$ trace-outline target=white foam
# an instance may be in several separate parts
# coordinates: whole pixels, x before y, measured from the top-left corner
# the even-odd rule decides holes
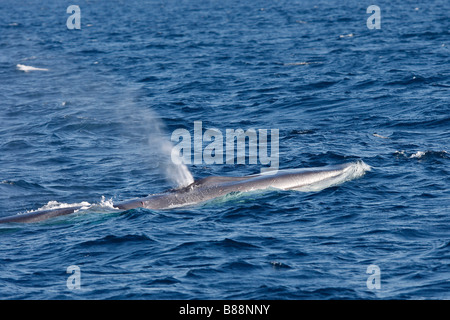
[[[16,66],[18,70],[25,71],[23,72],[38,71],[49,71],[49,69],[33,67],[34,66],[28,66],[20,64],[17,64]]]
[[[419,151],[415,153],[410,156],[410,158],[416,158],[421,159],[419,158],[423,157],[426,153],[427,152]]]
[[[373,136],[384,139],[389,139],[389,137],[383,136],[379,134],[375,133],[373,133]]]
[[[66,208],[75,207],[81,207],[80,210],[86,208],[88,208],[92,205],[88,202],[72,203],[61,203],[57,201],[49,201],[47,204],[35,210],[29,210],[23,213],[30,213],[45,210],[50,210]]]
[[[47,204],[37,209],[36,211],[47,210],[57,209],[73,207],[77,207],[79,206],[88,208],[91,204],[87,202],[73,203],[72,204],[68,203],[60,203],[57,201],[49,201]]]
[[[440,151],[426,150],[428,151],[417,151],[408,155],[406,151],[402,150],[403,151],[396,151],[393,155],[401,156],[412,159],[421,159],[427,156],[434,156],[432,155],[439,157],[447,158],[447,156],[448,152],[444,150]]]
[[[114,210],[120,210],[114,207],[112,199],[106,200],[104,196],[102,196],[102,200],[98,203],[94,203],[92,204],[88,202],[84,201],[77,203],[61,203],[57,201],[50,201],[45,205],[35,210],[32,210],[25,212],[28,213],[45,210],[52,210],[66,208],[77,207],[81,207],[74,212],[81,212],[79,211],[88,212],[94,212],[98,213],[116,211]]]
[[[104,196],[102,196],[102,200],[98,203],[91,204],[88,206],[84,206],[78,210],[77,211],[78,213],[81,209],[84,213],[92,212],[99,213],[108,213],[116,211],[120,211],[120,209],[114,207],[114,205],[112,199],[110,199],[106,200]]]
[[[319,64],[322,62],[310,62],[304,61],[302,62],[298,62],[284,63],[284,66],[293,66],[306,65],[315,64]]]

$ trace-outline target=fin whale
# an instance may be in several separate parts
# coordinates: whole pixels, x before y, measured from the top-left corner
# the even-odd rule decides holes
[[[308,187],[318,186],[316,190],[320,190],[320,184],[324,183],[326,187],[361,176],[366,171],[371,169],[363,161],[314,168],[278,170],[275,174],[265,173],[239,177],[212,176],[201,179],[186,187],[168,190],[164,192],[114,204],[114,208],[121,210],[128,210],[141,207],[149,209],[169,209],[199,203],[234,192],[246,192],[271,188],[286,190],[304,190],[308,191]],[[80,205],[70,207],[35,211],[23,214],[0,218],[0,223],[15,222],[19,223],[36,222],[59,216],[71,214],[84,207]]]

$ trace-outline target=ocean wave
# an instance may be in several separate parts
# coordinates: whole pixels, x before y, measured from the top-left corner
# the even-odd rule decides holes
[[[108,235],[92,240],[85,241],[79,244],[80,246],[87,247],[97,246],[114,245],[127,244],[136,243],[141,245],[145,243],[152,242],[157,242],[145,234],[126,234],[121,236],[113,235]]]
[[[12,186],[25,189],[32,190],[39,189],[43,189],[45,188],[41,185],[37,183],[34,183],[23,180],[2,180],[0,183],[1,184],[9,185]]]

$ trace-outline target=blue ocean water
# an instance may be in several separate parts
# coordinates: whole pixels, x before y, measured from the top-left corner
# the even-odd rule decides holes
[[[86,202],[95,205],[90,211],[31,224],[0,224],[0,299],[450,299],[449,164],[450,127],[449,2],[445,0],[427,1],[250,1],[76,1],[0,1],[0,218],[44,207]],[[362,160],[373,168],[362,177],[318,192],[274,191],[236,195],[189,207],[157,211],[138,209],[121,212],[108,210],[110,203],[158,192],[173,187],[164,172],[160,141],[170,141],[172,131],[181,128],[193,132],[195,121],[202,121],[203,129],[279,129],[280,168],[312,167]],[[217,175],[241,176],[260,172],[261,164],[201,164],[187,166],[195,178]],[[68,5],[77,4],[81,11],[81,29],[69,30],[66,25]],[[368,29],[366,8],[374,3],[381,8],[381,29]],[[80,268],[80,289],[73,290],[67,285],[69,265]],[[379,289],[368,286],[368,266],[377,265]]]

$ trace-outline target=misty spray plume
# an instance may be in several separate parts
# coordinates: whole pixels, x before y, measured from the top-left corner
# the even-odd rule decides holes
[[[188,186],[194,182],[193,177],[189,170],[184,163],[177,164],[172,161],[171,154],[173,145],[169,137],[166,133],[164,124],[160,118],[151,110],[147,107],[139,106],[128,100],[123,108],[118,108],[119,112],[118,116],[122,118],[120,121],[126,125],[125,132],[131,139],[135,139],[138,143],[147,147],[142,150],[151,162],[158,163],[159,171],[171,185],[176,188]],[[122,113],[126,110],[126,114]]]
[[[153,117],[151,122],[152,132],[148,138],[148,143],[156,148],[156,149],[160,154],[160,164],[165,176],[168,181],[177,187],[184,187],[189,185],[195,182],[191,173],[184,163],[175,164],[172,160],[171,156],[173,145],[171,141],[167,137],[165,133],[164,127],[162,123],[159,119]]]

